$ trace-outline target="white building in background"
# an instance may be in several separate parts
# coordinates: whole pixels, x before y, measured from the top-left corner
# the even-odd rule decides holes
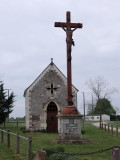
[[[100,121],[100,115],[87,115],[89,116],[85,116],[85,120],[88,121]],[[110,116],[105,114],[102,114],[101,117],[103,122],[108,121],[110,121]]]

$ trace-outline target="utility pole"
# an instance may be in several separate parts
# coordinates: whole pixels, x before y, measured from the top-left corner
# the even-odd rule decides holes
[[[93,94],[92,96],[92,114],[93,112],[94,107],[93,100]]]
[[[93,94],[92,97],[92,105],[91,109],[92,121],[93,119],[93,111],[94,107],[93,100]]]
[[[85,94],[86,93],[82,92],[83,96],[83,102],[84,114],[84,122],[85,120]]]

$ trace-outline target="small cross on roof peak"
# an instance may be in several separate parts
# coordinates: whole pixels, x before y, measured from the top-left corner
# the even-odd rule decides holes
[[[51,65],[53,65],[53,58],[51,58]]]

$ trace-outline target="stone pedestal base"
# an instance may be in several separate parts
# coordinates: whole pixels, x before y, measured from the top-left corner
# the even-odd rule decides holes
[[[75,114],[69,114],[65,115],[61,114],[58,116],[60,123],[60,127],[58,131],[59,133],[59,138],[57,139],[57,143],[82,143],[81,127],[80,121],[82,117],[82,116]]]
[[[72,133],[71,135],[69,134],[62,134],[60,135],[59,133],[59,137],[56,141],[56,142],[61,144],[62,143],[66,143],[70,144],[68,143],[79,144],[80,143],[81,145],[82,141],[82,136],[80,135],[75,135],[75,137]]]

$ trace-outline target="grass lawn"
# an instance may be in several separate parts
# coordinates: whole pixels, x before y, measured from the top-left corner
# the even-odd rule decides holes
[[[116,126],[120,127],[120,121],[112,121],[108,122],[108,124],[113,125],[115,128]]]
[[[57,144],[56,145],[55,140],[58,136],[58,134],[52,133],[43,133],[37,132],[33,133],[27,132],[29,133],[19,133],[25,137],[32,136],[33,142],[33,152],[36,153],[37,151],[46,147],[54,147],[61,146],[65,148],[65,152],[73,153],[77,153],[90,152],[107,148],[113,146],[120,146],[119,138],[120,134],[118,136],[114,135],[113,136],[109,133],[102,131],[100,129],[93,126],[90,123],[86,122],[84,127],[85,133],[83,136],[84,139],[88,140],[88,143],[86,144]],[[97,154],[86,156],[80,156],[80,159],[83,160],[106,160],[111,159],[112,150],[109,151]],[[21,145],[22,151],[21,149],[22,155],[18,158],[21,158],[21,160],[24,160],[26,155],[26,150],[27,146],[25,141],[23,141],[22,140]],[[18,128],[9,127],[10,131],[13,132],[20,132],[20,129]],[[15,153],[15,151],[14,144],[15,146],[15,141],[14,136],[11,141],[12,141],[11,151],[12,150],[14,150]],[[6,160],[15,160],[11,158],[12,159],[3,158]],[[6,146],[1,149],[5,150],[6,150]],[[0,156],[2,154],[1,152]],[[2,160],[1,158],[0,160]],[[1,148],[1,145],[0,147]]]
[[[5,144],[1,144],[0,142],[0,160],[20,160],[19,157],[18,157],[15,155],[13,153],[10,149],[7,148]]]

